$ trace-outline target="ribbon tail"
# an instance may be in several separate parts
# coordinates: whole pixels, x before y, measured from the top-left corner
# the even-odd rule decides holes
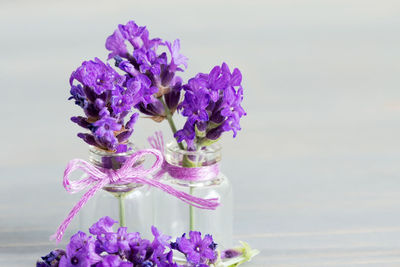
[[[134,178],[131,180],[135,180],[135,181],[140,183],[147,184],[160,189],[167,193],[176,197],[186,203],[193,206],[198,208],[203,209],[215,210],[220,204],[218,200],[218,198],[213,198],[207,199],[199,198],[181,191],[177,190],[170,186],[157,181],[152,179],[142,178]]]
[[[99,189],[106,185],[107,181],[106,180],[102,180],[92,187],[83,195],[79,201],[72,209],[69,213],[67,217],[58,228],[55,234],[50,237],[50,240],[56,240],[56,244],[60,242],[64,234],[66,229],[74,217],[87,202]]]

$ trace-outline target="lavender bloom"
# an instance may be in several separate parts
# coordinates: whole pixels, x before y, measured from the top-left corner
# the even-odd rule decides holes
[[[96,264],[96,267],[132,267],[134,266],[133,263],[125,261],[122,260],[119,256],[115,255],[107,255],[103,257],[102,261]]]
[[[151,229],[154,239],[152,243],[153,248],[156,248],[161,247],[164,249],[165,247],[169,247],[169,241],[171,238],[171,236],[169,236],[161,234],[155,226],[152,226]]]
[[[113,51],[108,55],[108,59],[110,59],[118,55],[118,56],[123,57],[127,57],[128,55],[128,50],[125,44],[125,39],[121,31],[117,30],[112,34],[112,35],[107,38],[106,43],[105,45],[108,50]]]
[[[117,144],[118,144],[118,141],[114,134],[115,131],[120,131],[122,127],[117,121],[116,118],[111,117],[109,112],[108,112],[107,108],[103,108],[99,113],[100,117],[101,116],[99,120],[98,120],[92,124],[94,128],[94,134],[96,142],[106,147],[110,148],[115,149]]]
[[[116,136],[117,139],[120,144],[117,147],[116,151],[117,153],[126,152],[127,150],[127,145],[122,143],[127,142],[128,138],[132,135],[134,129],[133,127],[136,122],[137,122],[139,115],[138,113],[133,113],[129,120],[125,125],[125,131],[124,131]]]
[[[99,248],[108,253],[117,253],[126,257],[130,254],[130,243],[135,242],[140,239],[139,233],[127,233],[127,227],[122,227],[118,229],[117,233],[108,233],[97,237],[98,245]]]
[[[164,42],[160,38],[150,39],[148,30],[144,27],[138,26],[134,21],[130,21],[124,25],[119,25],[112,35],[107,38],[106,44],[106,48],[112,52],[109,55],[109,59],[114,58],[116,61],[116,66],[126,73],[126,81],[123,88],[129,88],[134,87],[144,97],[134,104],[138,110],[159,122],[166,118],[166,112],[163,104],[159,101],[163,100],[172,114],[176,110],[180,97],[181,85],[182,83],[180,77],[176,76],[176,71],[183,71],[187,66],[187,58],[180,53],[180,42],[177,38],[172,44],[168,41]],[[166,46],[168,53],[158,51],[159,46]],[[129,53],[126,43],[130,42],[132,49]],[[118,98],[119,102],[122,99]]]
[[[94,235],[99,235],[113,232],[112,226],[118,222],[107,216],[105,217],[101,218],[100,218],[98,222],[94,223],[89,229],[89,232]]]
[[[48,255],[41,257],[43,261],[38,261],[36,265],[36,267],[55,267],[59,266],[59,262],[61,258],[61,257],[65,255],[65,251],[60,249],[56,249],[56,250],[51,251]]]
[[[177,131],[174,136],[177,140],[179,142],[185,141],[187,143],[188,149],[189,150],[193,150],[195,149],[195,145],[194,141],[196,137],[195,128],[196,126],[189,120],[187,120],[183,128],[183,129]]]
[[[187,64],[188,58],[181,54],[180,55],[179,49],[180,51],[180,40],[178,39],[176,39],[172,45],[169,41],[167,41],[165,42],[166,46],[167,46],[171,56],[171,60],[169,66],[170,71],[177,71],[175,70],[184,71],[178,66],[182,65],[186,68],[187,68]]]
[[[185,140],[189,147],[200,146],[200,147],[208,145],[218,140],[223,132],[232,131],[234,138],[240,129],[240,118],[246,114],[241,105],[243,97],[243,89],[241,85],[242,76],[240,72],[236,67],[232,73],[225,62],[220,66],[215,66],[209,74],[199,73],[193,78],[189,80],[188,84],[184,85],[185,97],[182,103],[179,104],[178,109],[183,116],[187,117],[187,121],[182,129],[175,134],[175,138],[180,142]]]
[[[240,251],[233,249],[227,249],[229,250],[225,250],[221,252],[221,259],[228,259],[236,257],[242,254]]]
[[[93,236],[89,236],[80,231],[72,236],[66,250],[54,250],[37,262],[37,267],[74,267],[78,266],[93,267],[134,267],[138,266],[143,267],[182,267],[186,266],[197,267],[203,267],[217,265],[223,260],[239,257],[237,262],[243,263],[259,252],[253,250],[245,243],[243,243],[243,248],[237,248],[223,251],[219,258],[216,250],[216,246],[211,235],[206,235],[202,237],[200,232],[192,231],[189,234],[189,238],[184,234],[174,242],[169,243],[170,237],[160,233],[156,227],[152,226],[152,232],[154,237],[153,241],[146,240],[141,238],[139,233],[128,233],[126,227],[120,227],[116,232],[111,228],[118,222],[109,217],[103,217],[91,226],[89,230]],[[173,255],[174,251],[179,251],[185,255],[187,262],[185,265],[179,265],[173,261]]]
[[[96,146],[102,149],[114,152],[121,149],[133,132],[133,118],[138,116],[133,114],[128,125],[124,125],[124,119],[136,104],[143,100],[143,93],[140,89],[140,82],[138,82],[138,89],[133,86],[129,86],[126,90],[123,86],[130,83],[126,81],[126,77],[120,75],[112,68],[106,64],[96,57],[94,61],[86,61],[71,74],[70,82],[71,86],[71,97],[68,99],[74,99],[76,104],[82,108],[86,116],[77,116],[70,118],[73,122],[90,131],[90,133],[79,133],[78,137],[82,138],[86,143]],[[148,80],[148,85],[152,82]],[[78,81],[78,85],[73,83]]]
[[[183,116],[188,117],[188,121],[192,123],[192,124],[199,121],[209,121],[209,116],[206,109],[209,104],[210,100],[210,95],[208,90],[201,85],[201,80],[195,79],[191,79],[188,84],[187,89],[185,93],[185,99],[180,105],[181,112]]]
[[[77,266],[81,267],[85,266],[90,266],[100,261],[101,257],[95,252],[95,245],[94,240],[91,236],[87,236],[84,232],[79,232],[71,237],[70,242],[67,246],[66,253],[61,259],[59,265],[61,267],[68,267]]]
[[[114,89],[115,85],[120,85],[124,82],[124,78],[117,73],[111,66],[107,65],[97,58],[93,61],[87,61],[83,62],[81,66],[77,70],[72,73],[70,81],[71,86],[73,86],[73,81],[76,80],[81,83],[81,84],[90,88],[98,95],[99,95],[108,90],[110,91]]]
[[[152,262],[155,264],[152,266],[166,267],[170,267],[175,266],[172,259],[173,253],[171,249],[168,253],[164,253],[164,248],[160,247],[159,247],[155,249],[152,256]]]
[[[139,49],[143,47],[147,49],[157,47],[161,41],[161,40],[157,38],[150,40],[148,31],[146,27],[138,26],[134,21],[130,21],[125,25],[120,24],[113,34],[107,38],[106,43],[106,48],[112,52],[108,55],[109,60],[117,55],[124,58],[129,58],[129,55],[127,47],[125,43],[126,40],[130,42],[134,49]]]
[[[205,264],[210,262],[212,263],[217,258],[217,254],[215,250],[217,245],[214,243],[211,235],[207,235],[202,239],[200,232],[194,231],[189,232],[189,239],[186,238],[184,233],[181,238],[177,238],[176,243],[171,246],[173,247],[177,247],[178,250],[184,254],[189,262],[193,264]]]

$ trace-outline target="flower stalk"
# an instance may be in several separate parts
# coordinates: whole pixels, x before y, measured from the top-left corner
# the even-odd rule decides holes
[[[177,131],[177,129],[172,117],[171,111],[170,110],[165,102],[161,96],[159,99],[163,105],[165,111],[166,117],[167,120],[174,136]],[[182,143],[181,142],[177,142],[180,149],[184,150],[184,147]]]
[[[117,198],[118,198],[119,206],[119,221],[120,227],[126,227],[125,204],[125,195],[124,193],[120,193]]]

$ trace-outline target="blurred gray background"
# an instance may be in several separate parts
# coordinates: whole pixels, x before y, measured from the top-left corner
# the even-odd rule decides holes
[[[151,36],[171,40],[180,37],[183,54],[189,57],[189,69],[182,75],[186,79],[200,72],[206,72],[223,61],[242,70],[245,98],[243,104],[249,114],[242,119],[242,130],[234,141],[229,134],[224,137],[222,169],[232,181],[235,189],[235,239],[247,241],[262,252],[249,266],[400,266],[400,260],[400,151],[400,87],[400,1],[280,1],[14,1],[0,0],[0,86],[1,90],[0,217],[0,266],[32,266],[34,261],[56,245],[48,241],[48,237],[57,227],[79,196],[71,196],[63,190],[61,183],[63,170],[68,160],[76,157],[87,158],[87,146],[75,136],[80,129],[68,119],[81,112],[69,100],[68,76],[83,61],[96,57],[106,60],[105,38],[119,25],[133,19],[140,25],[147,25]],[[132,141],[144,147],[148,135],[161,128],[168,135],[167,123],[158,124],[144,118],[137,125]]]

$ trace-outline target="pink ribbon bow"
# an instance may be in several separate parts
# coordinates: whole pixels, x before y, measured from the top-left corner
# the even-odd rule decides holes
[[[70,193],[76,193],[90,186],[90,188],[81,198],[77,204],[73,208],[54,234],[50,239],[56,239],[57,243],[60,242],[66,229],[74,217],[93,195],[100,189],[108,184],[121,184],[134,183],[152,186],[160,189],[197,208],[214,210],[219,204],[217,198],[204,199],[195,197],[182,191],[177,190],[170,186],[153,179],[147,178],[148,175],[153,173],[163,165],[163,156],[160,151],[153,149],[144,149],[136,152],[128,158],[121,168],[117,170],[113,170],[97,167],[86,161],[79,159],[74,159],[69,162],[64,172],[63,183],[65,189]],[[154,155],[156,159],[151,168],[145,169],[142,165],[132,166],[145,155]],[[70,174],[78,169],[86,173],[87,177],[80,180],[73,181],[69,180]]]

